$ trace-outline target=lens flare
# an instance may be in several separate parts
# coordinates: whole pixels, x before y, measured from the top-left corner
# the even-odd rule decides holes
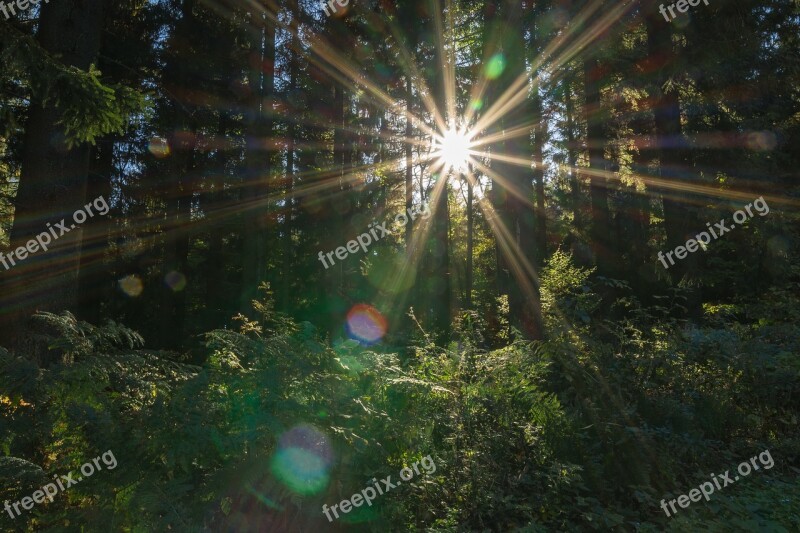
[[[268,507],[272,508],[278,511],[283,511],[284,507],[274,500],[268,497],[257,490],[248,483],[245,487],[247,491],[251,494],[260,502]]]
[[[387,328],[387,321],[378,310],[373,307],[366,304],[357,304],[348,312],[347,319],[347,331],[350,337],[368,345],[376,343],[386,334]]]
[[[749,149],[757,151],[769,151],[774,149],[777,144],[777,139],[774,133],[767,131],[760,131],[756,132],[752,132],[747,135],[746,145]]]
[[[505,69],[506,65],[506,60],[503,54],[496,54],[488,61],[485,67],[485,74],[488,79],[492,80],[498,78],[502,73]]]
[[[175,271],[171,271],[165,275],[164,280],[165,284],[171,289],[175,292],[180,292],[185,288],[187,283],[186,278],[182,273]]]
[[[286,432],[280,437],[277,450],[271,459],[271,471],[289,490],[300,495],[308,495],[319,493],[329,484],[329,471],[333,458],[333,452],[327,437],[313,426],[306,424],[301,424]]]
[[[130,297],[138,297],[143,291],[143,284],[140,278],[135,275],[130,275],[124,277],[118,281],[119,286],[122,291],[123,292]]]
[[[166,139],[155,137],[149,141],[148,146],[148,151],[155,157],[160,159],[169,156],[171,152],[169,144]]]

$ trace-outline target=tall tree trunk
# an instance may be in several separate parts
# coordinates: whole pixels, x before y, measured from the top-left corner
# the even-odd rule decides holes
[[[604,115],[601,103],[601,83],[606,70],[598,59],[589,58],[584,61],[585,99],[584,113],[587,125],[587,147],[589,156],[591,213],[591,244],[599,273],[605,276],[614,276],[612,251],[610,244],[610,213],[608,199],[608,182],[604,174],[608,169],[604,151],[606,140],[606,133],[604,125]]]
[[[431,237],[430,261],[431,273],[430,284],[431,290],[427,297],[427,303],[432,310],[432,323],[438,343],[442,345],[450,340],[452,311],[451,276],[449,254],[449,198],[448,169],[438,169],[438,175],[433,175],[434,183],[434,192],[432,196]],[[432,57],[436,64],[432,78],[429,82],[435,104],[449,127],[455,127],[455,117],[449,116],[446,85],[449,80],[447,73],[454,71],[454,57],[445,49],[444,38],[432,40],[435,52]]]
[[[212,329],[222,327],[228,317],[224,315],[228,308],[226,302],[228,295],[225,282],[225,267],[223,238],[226,231],[226,225],[221,221],[208,228],[208,250],[206,254],[206,266],[204,270],[206,278],[205,308],[206,320],[203,328]],[[224,186],[226,166],[230,156],[228,151],[219,149],[214,159],[215,168],[208,182],[209,191],[203,197],[203,210],[213,215],[214,211],[225,206],[225,195]],[[224,139],[228,131],[228,116],[222,111],[218,120],[217,139]]]
[[[196,174],[196,163],[193,143],[178,148],[171,161],[170,171],[172,184],[167,186],[168,195],[166,200],[167,206],[164,239],[164,261],[162,265],[161,282],[180,276],[189,277],[188,266],[188,257],[191,239],[190,225],[191,205],[193,197],[193,178]],[[185,339],[185,326],[187,298],[185,290],[178,285],[163,282],[161,290],[161,310],[162,314],[160,339],[162,347],[179,348]],[[196,137],[197,129],[193,125],[189,130],[192,138]]]
[[[577,165],[577,146],[575,134],[575,115],[572,91],[570,89],[570,80],[565,80],[566,116],[567,156],[569,171],[572,203],[573,219],[573,227],[577,232],[582,227],[580,198],[580,183],[576,169]]]
[[[39,250],[33,253],[23,262],[3,274],[5,279],[1,297],[4,310],[0,338],[5,345],[12,346],[29,316],[37,310],[58,311],[69,309],[77,311],[83,228],[72,229],[73,213],[85,205],[89,164],[89,146],[84,144],[70,149],[64,144],[65,133],[64,126],[58,124],[63,114],[52,101],[44,104],[39,94],[31,100],[23,145],[20,181],[15,204],[14,224],[11,233],[11,249],[18,260],[28,253],[21,250],[34,237],[48,231],[47,223],[56,224],[63,218],[69,232],[54,240],[47,251]],[[42,4],[37,39],[43,48],[64,65],[86,70],[95,62],[100,48],[103,4],[100,0],[64,0]]]
[[[248,107],[254,118],[245,132],[248,139],[248,147],[245,178],[247,182],[242,194],[245,206],[243,248],[242,287],[239,304],[240,312],[253,317],[252,301],[259,298],[258,288],[267,278],[267,250],[270,184],[272,177],[272,162],[273,110],[275,55],[275,27],[261,10],[255,10],[252,15],[259,29],[250,44],[250,68],[249,81],[252,98]]]
[[[160,343],[162,347],[175,348],[180,347],[185,339],[185,326],[187,298],[186,293],[180,286],[166,283],[168,279],[180,276],[189,277],[188,266],[188,256],[191,239],[191,206],[197,173],[196,146],[198,127],[195,104],[177,98],[172,95],[185,93],[195,80],[186,62],[194,59],[184,46],[189,36],[200,27],[195,11],[196,1],[188,0],[181,4],[181,16],[167,46],[167,58],[163,79],[170,92],[170,100],[164,105],[177,127],[175,133],[170,136],[170,145],[174,152],[166,164],[166,173],[162,178],[166,208],[163,237],[164,257],[160,274]]]
[[[348,129],[350,125],[350,107],[351,101],[350,88],[338,80],[330,79],[330,117],[333,128],[333,172],[330,177],[331,182],[327,193],[330,198],[329,226],[330,230],[326,240],[328,250],[332,250],[344,244],[343,237],[349,233],[356,202],[356,195],[349,176],[352,169],[352,138]],[[343,326],[348,309],[352,302],[347,295],[345,274],[350,268],[347,259],[343,260],[335,259],[335,264],[328,270],[327,281],[327,298],[328,332],[331,339],[343,337]],[[331,17],[328,21],[329,32],[332,36],[332,44],[341,50],[351,50],[353,46],[353,38],[344,18]]]
[[[547,244],[546,221],[543,155],[543,148],[546,142],[547,125],[543,118],[542,102],[537,85],[533,88],[535,92],[531,101],[533,116],[536,121],[534,128],[533,151],[533,174],[535,186],[536,202],[536,250],[535,257],[537,266],[543,265],[547,252]]]
[[[411,75],[406,75],[406,107],[405,148],[405,202],[406,214],[412,209],[413,203],[413,154],[412,150],[413,146],[410,141],[413,134],[412,122],[411,118],[413,111],[413,88]],[[406,251],[409,258],[411,257],[413,250],[411,249],[413,233],[413,222],[409,220],[405,228]]]
[[[433,310],[432,322],[440,342],[446,342],[450,339],[451,319],[451,278],[449,254],[449,213],[448,186],[444,184],[439,194],[434,197],[434,203],[431,207],[433,216],[431,260],[432,276],[431,282],[433,289],[432,294],[429,295]],[[438,179],[444,179],[443,175]]]
[[[499,293],[508,296],[511,323],[528,339],[541,339],[544,335],[538,280],[534,271],[536,240],[535,215],[533,207],[533,176],[530,170],[508,162],[496,160],[491,165],[500,177],[493,182],[493,203],[497,216],[494,223],[497,235],[497,272]],[[493,98],[502,95],[526,74],[525,53],[519,53],[526,49],[522,24],[525,6],[508,2],[503,4],[499,15],[489,6],[488,22],[501,22],[501,30],[495,23],[486,25],[500,31],[500,52],[507,59],[507,65],[491,91]],[[527,136],[509,135],[505,133],[519,127],[518,114],[509,109],[499,121],[496,130],[502,133],[500,141],[492,146],[492,151],[502,156],[525,160],[530,160],[530,140]],[[528,91],[530,86],[528,79],[520,90]]]
[[[110,301],[110,291],[113,287],[113,282],[108,275],[108,266],[103,259],[112,225],[111,219],[106,215],[89,218],[83,226],[84,231],[79,278],[80,318],[94,324],[101,323],[103,304]],[[112,188],[111,182],[114,171],[114,148],[117,137],[112,135],[104,138],[94,147],[92,157],[87,189],[87,200],[92,201],[100,197],[110,204]]]
[[[638,293],[645,294],[649,292],[647,288],[649,283],[653,278],[652,274],[654,265],[649,264],[648,249],[650,218],[650,199],[647,190],[638,190],[635,185],[625,188],[621,197],[624,203],[621,213],[625,218],[625,230],[622,235],[623,243],[627,243],[629,257],[625,264],[625,279],[631,280],[632,284]],[[645,157],[640,150],[634,154],[633,169],[645,168]]]
[[[667,243],[667,250],[672,250],[686,241],[688,232],[697,227],[696,218],[693,211],[688,209],[684,199],[691,197],[690,181],[682,178],[681,171],[686,162],[681,149],[673,147],[680,146],[681,132],[680,105],[676,89],[666,90],[666,85],[672,75],[669,69],[673,63],[676,55],[674,51],[670,26],[654,9],[651,16],[646,17],[648,60],[656,69],[655,82],[651,88],[657,152],[660,161],[661,179],[674,183],[686,183],[687,187],[677,191],[661,187]],[[669,267],[675,279],[679,279],[691,271],[696,257],[693,253],[685,259],[676,261],[676,265]]]
[[[294,207],[295,201],[293,197],[295,182],[296,153],[295,142],[298,130],[296,116],[288,116],[286,166],[284,184],[283,226],[281,243],[282,255],[282,281],[279,287],[278,298],[279,308],[285,311],[289,309],[290,302],[291,286],[290,280],[294,278],[293,241]],[[292,36],[292,43],[290,47],[289,68],[289,84],[287,88],[287,95],[293,95],[298,89],[300,42],[299,37],[295,31]],[[291,103],[294,98],[287,98]],[[299,109],[293,110],[299,114]]]
[[[466,308],[470,311],[472,308],[473,275],[474,273],[473,259],[474,249],[474,210],[473,205],[475,177],[473,167],[470,163],[468,171],[467,182],[467,244],[466,271],[465,275],[466,281]]]

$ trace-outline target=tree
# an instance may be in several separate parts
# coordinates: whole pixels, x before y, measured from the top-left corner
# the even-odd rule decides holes
[[[48,232],[48,225],[64,221],[65,228],[60,230],[50,249],[31,255],[27,262],[9,271],[3,283],[4,307],[14,310],[4,316],[0,337],[9,345],[14,342],[28,317],[35,310],[58,311],[76,308],[78,303],[78,277],[84,230],[74,224],[73,213],[85,206],[89,167],[89,141],[94,136],[92,123],[76,128],[71,114],[88,104],[71,102],[62,95],[54,97],[40,85],[32,99],[26,123],[21,166],[20,182],[15,200],[14,222],[10,242],[20,261],[29,254],[24,249],[37,235]],[[101,25],[103,18],[103,8],[100,1],[68,1],[42,5],[37,41],[49,61],[59,62],[44,68],[89,71],[88,78],[80,79],[65,73],[54,85],[62,91],[71,83],[94,83],[104,97],[113,99],[113,91],[100,86],[92,69],[100,49]],[[17,35],[18,47],[35,46]],[[85,91],[76,95],[76,99],[87,98]]]

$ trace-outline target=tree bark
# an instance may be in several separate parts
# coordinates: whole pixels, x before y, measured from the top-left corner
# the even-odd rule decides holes
[[[499,159],[491,164],[499,176],[493,183],[495,209],[498,213],[496,225],[499,233],[497,251],[500,294],[508,295],[511,322],[527,339],[542,339],[544,335],[538,280],[533,270],[536,260],[536,236],[535,213],[533,207],[533,175],[532,170]],[[523,30],[524,6],[508,3],[503,5],[500,18],[505,24],[499,52],[508,60],[505,69],[497,79],[493,94],[502,95],[522,76],[526,75],[525,54],[519,52],[526,49]],[[509,135],[505,133],[516,128],[520,123],[515,117],[519,114],[510,109],[499,121],[498,128],[502,135],[501,140],[492,149],[502,156],[529,161],[532,155],[529,136]],[[530,87],[530,80],[519,89],[527,92]],[[523,109],[530,109],[529,99]]]
[[[17,265],[9,264],[10,269],[4,273],[1,304],[5,311],[0,329],[0,340],[9,347],[13,345],[31,314],[38,310],[55,312],[69,309],[77,312],[80,265],[84,230],[77,225],[73,230],[73,213],[85,205],[89,165],[89,145],[83,144],[70,149],[66,146],[64,126],[58,124],[62,114],[52,101],[44,103],[40,95],[35,95],[31,102],[24,136],[19,187],[15,201],[14,224],[10,235],[11,249],[6,255],[23,247],[36,236],[48,231],[47,223],[56,224],[63,218],[69,231],[52,242],[48,251],[38,250]],[[95,62],[100,48],[103,7],[101,0],[64,0],[42,4],[37,39],[44,49],[63,64],[86,70]]]
[[[580,184],[577,171],[577,145],[575,135],[575,116],[573,100],[573,96],[570,87],[570,80],[565,81],[566,88],[565,92],[567,148],[567,154],[569,170],[573,217],[573,227],[577,232],[582,226],[580,211]]]
[[[534,88],[535,93],[532,98],[531,104],[533,116],[536,121],[534,128],[533,151],[533,174],[535,186],[536,204],[536,243],[535,258],[537,266],[543,266],[547,252],[547,240],[543,157],[543,149],[546,139],[547,125],[543,119],[542,104],[541,98],[538,93],[538,86]]]
[[[283,227],[281,241],[282,280],[278,289],[278,304],[280,309],[288,310],[290,301],[290,280],[294,277],[293,266],[293,248],[294,205],[293,191],[295,184],[295,168],[296,164],[295,141],[298,129],[295,116],[288,116],[286,164],[284,186]],[[292,44],[290,48],[289,67],[289,84],[286,92],[292,96],[298,89],[300,42],[299,37],[295,31],[292,36]],[[288,101],[293,104],[293,98],[289,97]],[[292,16],[298,16],[296,10]],[[299,113],[299,109],[294,110]],[[292,5],[296,9],[296,5]]]
[[[239,301],[240,312],[255,319],[251,302],[259,297],[258,288],[267,278],[267,246],[270,205],[270,183],[272,179],[273,125],[273,110],[275,54],[275,26],[268,22],[265,14],[258,9],[252,15],[259,30],[250,44],[251,64],[249,80],[251,95],[249,109],[255,116],[244,134],[248,137],[248,151],[246,155],[246,185],[242,194],[245,206],[243,248],[242,286]]]
[[[84,230],[79,277],[80,318],[94,324],[99,324],[102,319],[103,305],[110,300],[110,293],[113,289],[114,283],[108,274],[109,265],[104,262],[104,256],[112,226],[110,215],[90,217],[83,226]],[[114,171],[114,161],[113,154],[117,136],[112,135],[104,137],[93,149],[87,188],[87,203],[102,196],[110,204],[112,189],[111,181]]]
[[[591,58],[584,61],[584,77],[586,89],[584,112],[587,125],[587,146],[589,157],[589,167],[591,171],[588,175],[590,182],[591,216],[591,244],[598,271],[603,276],[614,276],[612,252],[610,244],[610,213],[608,199],[608,182],[604,174],[608,169],[604,151],[606,140],[606,134],[604,126],[604,115],[601,103],[601,83],[605,70],[600,60]]]
[[[646,18],[648,56],[648,61],[655,66],[663,67],[656,70],[655,82],[651,89],[656,142],[656,152],[659,158],[661,171],[661,179],[676,184],[683,183],[687,186],[676,191],[663,187],[657,188],[662,196],[667,244],[667,249],[671,250],[686,243],[688,232],[697,227],[695,212],[687,207],[686,200],[691,198],[691,180],[683,177],[680,170],[687,165],[681,145],[683,141],[682,136],[680,104],[676,90],[666,90],[666,86],[671,76],[669,69],[676,55],[674,51],[670,26],[656,13]],[[677,281],[691,272],[696,256],[691,254],[684,260],[679,260],[669,269]]]
[[[473,207],[474,185],[475,180],[473,167],[470,163],[468,171],[467,184],[467,203],[466,207],[467,211],[467,250],[465,280],[466,278],[466,300],[465,305],[468,310],[472,310],[473,273],[474,273],[473,259],[474,249],[474,211]]]

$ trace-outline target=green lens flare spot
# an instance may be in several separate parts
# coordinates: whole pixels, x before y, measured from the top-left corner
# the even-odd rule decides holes
[[[300,495],[308,495],[315,494],[321,491],[327,486],[329,479],[327,468],[322,458],[306,450],[299,448],[287,448],[279,451],[274,455],[271,464],[272,473],[287,487],[293,492]]]
[[[496,54],[489,60],[485,67],[485,74],[488,79],[496,79],[502,74],[505,69],[506,65],[506,60],[503,54]]]

